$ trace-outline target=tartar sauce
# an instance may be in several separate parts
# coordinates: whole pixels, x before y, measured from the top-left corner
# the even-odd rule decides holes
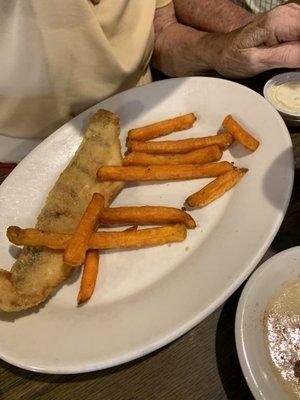
[[[295,112],[298,113],[300,112],[300,80],[294,80],[296,81],[291,81],[275,85],[271,85],[268,89],[268,95],[270,99],[274,104],[274,105],[279,107],[284,110],[291,113]]]

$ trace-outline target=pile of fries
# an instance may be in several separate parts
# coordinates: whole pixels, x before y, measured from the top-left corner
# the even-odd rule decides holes
[[[175,132],[191,128],[196,120],[195,114],[191,113],[185,115],[129,131],[127,140],[128,154],[124,157],[123,166],[102,166],[96,174],[100,181],[150,181],[195,179],[211,177],[215,179],[195,193],[188,196],[185,203],[192,208],[202,208],[220,197],[238,183],[248,170],[244,168],[236,168],[230,162],[220,161],[224,152],[235,140],[252,152],[259,146],[259,141],[249,133],[229,114],[222,123],[222,132],[212,136],[169,141],[149,141]],[[79,304],[86,302],[92,296],[96,283],[99,266],[99,250],[123,248],[138,248],[182,241],[186,238],[187,230],[195,228],[197,224],[187,212],[177,208],[156,206],[108,208],[104,206],[104,197],[95,192],[73,235],[45,232],[35,229],[23,229],[14,226],[8,227],[7,236],[11,243],[18,245],[39,246],[63,250],[63,259],[66,264],[76,267],[84,265],[80,289],[77,300]],[[104,226],[121,225],[133,225],[124,231],[97,231],[100,225]],[[138,225],[165,225],[160,227],[138,230]]]

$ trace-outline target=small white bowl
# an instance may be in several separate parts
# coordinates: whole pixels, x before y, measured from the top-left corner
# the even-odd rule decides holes
[[[300,71],[293,71],[290,72],[279,74],[271,78],[265,85],[263,90],[263,94],[265,98],[281,115],[284,119],[288,125],[295,126],[300,126],[300,112],[293,112],[281,107],[274,101],[270,95],[270,87],[275,86],[281,85],[285,83],[295,81],[300,82]]]
[[[239,301],[236,315],[235,328],[235,337],[237,350],[240,363],[243,373],[253,395],[258,400],[289,400],[277,379],[272,370],[264,342],[263,331],[263,319],[266,308],[271,298],[279,287],[284,283],[296,280],[300,277],[300,246],[279,253],[272,257],[260,266],[251,277],[245,286]]]

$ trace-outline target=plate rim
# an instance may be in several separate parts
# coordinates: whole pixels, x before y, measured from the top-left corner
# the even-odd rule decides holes
[[[172,342],[192,329],[225,302],[244,281],[251,273],[265,253],[279,229],[287,209],[293,188],[294,174],[294,170],[292,170],[290,176],[289,188],[285,192],[285,199],[284,206],[278,212],[276,220],[271,231],[257,254],[234,282],[225,290],[204,310],[198,313],[191,319],[181,325],[170,333],[155,341],[150,344],[138,349],[134,352],[130,351],[126,353],[123,357],[117,357],[107,362],[86,365],[81,368],[76,367],[72,368],[56,368],[56,369],[31,366],[8,357],[3,357],[0,353],[0,358],[11,364],[27,370],[38,372],[56,374],[72,374],[95,371],[113,367],[128,362],[146,355]],[[278,121],[281,121],[281,130],[285,132],[286,139],[289,143],[290,156],[293,158],[291,139],[287,128],[279,113],[273,108],[271,104],[258,93],[244,85],[223,78],[207,77],[182,77],[153,82],[147,85],[133,88],[117,94],[94,105],[81,113],[60,127],[29,153],[25,159],[39,150],[39,148],[59,134],[64,130],[66,126],[75,121],[80,120],[99,107],[105,107],[104,103],[108,100],[132,91],[143,91],[146,86],[157,86],[170,84],[170,82],[175,82],[193,80],[217,80],[225,82],[227,85],[238,86],[246,92],[250,92],[264,101],[267,107],[278,117]],[[21,161],[14,171],[10,174],[9,179],[22,167],[23,161]]]

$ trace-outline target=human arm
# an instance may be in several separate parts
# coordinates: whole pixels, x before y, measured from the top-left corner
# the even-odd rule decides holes
[[[259,15],[250,23],[244,27],[228,33],[209,33],[197,30],[179,23],[176,19],[174,5],[171,3],[165,7],[156,10],[154,23],[155,33],[155,43],[152,64],[157,69],[170,76],[178,76],[199,75],[214,70],[227,77],[247,77],[255,75],[269,69],[282,67],[291,68],[300,68],[300,6],[296,4],[290,4],[277,7],[268,13]]]
[[[251,21],[252,21],[255,16],[254,14],[235,4],[230,0],[173,0],[177,21],[183,24],[203,31],[214,32],[228,32],[245,25]]]

